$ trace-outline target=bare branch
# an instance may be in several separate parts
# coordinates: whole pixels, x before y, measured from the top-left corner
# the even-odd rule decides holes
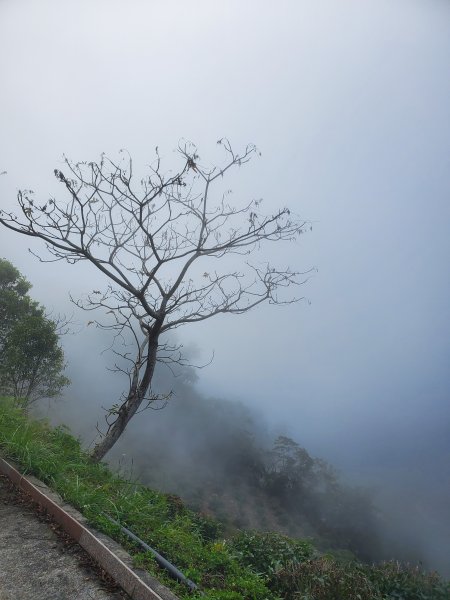
[[[55,177],[66,193],[59,199],[37,200],[31,190],[23,190],[18,193],[19,216],[11,212],[0,211],[0,223],[14,231],[43,241],[50,255],[41,261],[89,262],[108,280],[105,290],[94,290],[74,303],[86,311],[101,311],[105,318],[90,320],[89,324],[111,330],[113,339],[111,349],[116,359],[113,370],[128,376],[129,391],[107,414],[109,431],[106,438],[121,432],[140,406],[152,405],[154,397],[148,394],[156,361],[162,361],[167,365],[184,364],[181,348],[159,343],[160,335],[185,324],[199,322],[221,314],[242,314],[262,303],[281,304],[294,302],[300,299],[284,293],[289,288],[305,282],[310,272],[300,273],[258,262],[256,253],[268,242],[292,241],[310,228],[309,223],[292,215],[286,207],[272,214],[263,214],[260,200],[253,200],[238,208],[230,203],[230,190],[223,190],[223,178],[233,168],[242,166],[259,153],[254,145],[249,145],[240,153],[235,152],[227,138],[217,141],[225,156],[221,165],[209,166],[202,162],[194,145],[188,142],[181,142],[177,151],[182,164],[177,171],[164,172],[158,149],[146,175],[137,181],[131,157],[123,150],[119,162],[102,156],[99,162],[72,162],[66,158],[64,170],[54,170]],[[226,258],[230,255],[243,256],[238,270],[232,270]],[[100,459],[108,448],[105,439],[102,447],[94,452]]]

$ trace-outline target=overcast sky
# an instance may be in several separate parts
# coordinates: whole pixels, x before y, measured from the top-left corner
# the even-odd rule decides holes
[[[317,266],[318,272],[301,290],[308,300],[288,307],[264,307],[242,317],[223,317],[179,332],[181,341],[196,346],[204,359],[215,351],[214,363],[200,373],[200,388],[214,395],[241,399],[264,410],[272,422],[336,464],[367,474],[389,464],[393,472],[414,466],[425,475],[436,459],[449,466],[450,200],[450,3],[446,0],[359,0],[201,1],[0,0],[0,170],[9,172],[0,179],[1,208],[13,205],[17,188],[31,188],[44,199],[54,187],[53,169],[60,166],[63,153],[75,160],[96,160],[103,151],[114,157],[125,147],[142,168],[151,161],[156,144],[170,167],[176,161],[173,151],[181,137],[196,141],[202,158],[215,160],[217,139],[226,135],[237,149],[252,141],[263,154],[232,178],[235,203],[262,197],[268,209],[286,205],[313,223],[313,230],[297,244],[268,248],[271,261],[302,270]],[[33,297],[56,310],[67,310],[67,292],[79,294],[98,286],[98,276],[87,267],[41,265],[26,252],[29,245],[37,251],[40,244],[0,230],[0,255],[14,262],[34,284]],[[99,381],[94,369],[82,366],[95,363],[99,349],[85,331],[66,342],[75,396],[78,378],[91,378],[93,394]]]

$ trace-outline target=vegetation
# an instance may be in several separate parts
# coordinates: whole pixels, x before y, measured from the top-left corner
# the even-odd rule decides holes
[[[55,176],[65,189],[67,200],[53,199],[38,204],[31,191],[19,191],[18,200],[21,216],[0,210],[0,223],[12,230],[44,241],[54,260],[64,260],[70,264],[86,260],[98,271],[100,288],[105,276],[107,285],[105,290],[94,289],[79,306],[90,311],[101,309],[107,321],[95,321],[96,325],[114,331],[114,341],[123,340],[127,348],[114,351],[123,359],[116,362],[116,369],[128,375],[129,386],[119,402],[107,411],[107,431],[91,453],[94,460],[101,460],[117,441],[134,415],[159,399],[151,389],[156,361],[183,362],[181,347],[165,343],[164,335],[180,326],[200,322],[222,314],[244,314],[261,303],[282,304],[298,300],[284,293],[287,287],[301,283],[300,274],[259,261],[252,264],[248,257],[270,242],[292,241],[309,228],[305,222],[291,215],[286,207],[272,214],[263,214],[260,200],[253,200],[238,207],[229,203],[229,191],[221,189],[221,181],[227,172],[248,162],[258,151],[250,144],[238,155],[226,139],[217,142],[225,155],[222,164],[215,167],[203,165],[193,144],[184,144],[177,149],[182,163],[177,173],[163,168],[158,151],[147,175],[136,181],[131,158],[118,164],[102,156],[100,163],[72,163],[66,159],[65,172],[55,169]],[[130,341],[134,347],[134,357],[130,350]],[[226,259],[232,255],[233,263]]]
[[[59,343],[56,323],[45,315],[44,308],[30,298],[28,294],[31,285],[12,264],[5,260],[0,259],[0,391],[11,395],[25,406],[43,397],[49,398],[57,396],[70,381],[62,374],[64,367],[64,355]]]
[[[312,537],[316,545],[324,551],[337,547],[349,551],[365,561],[380,560],[382,556],[379,532],[379,516],[368,491],[346,483],[327,461],[312,456],[300,444],[286,436],[279,436],[274,442],[264,430],[264,424],[259,416],[241,403],[207,398],[190,384],[192,370],[184,370],[187,381],[180,381],[181,376],[175,379],[174,386],[175,395],[165,410],[158,415],[158,420],[143,418],[140,423],[134,423],[126,441],[113,456],[123,460],[121,452],[133,457],[133,470],[142,482],[167,492],[180,495],[191,508],[208,513],[225,523],[227,534],[238,528],[275,531],[300,538]],[[139,442],[146,436],[145,449]]]
[[[183,570],[187,576],[198,584],[207,600],[277,600],[281,599],[320,600],[444,600],[450,597],[450,585],[434,574],[429,574],[393,563],[370,566],[355,561],[321,554],[306,540],[293,540],[279,534],[250,532],[242,532],[227,541],[220,537],[220,525],[213,520],[187,510],[176,497],[160,493],[115,475],[102,464],[94,464],[64,427],[52,428],[42,421],[30,420],[10,399],[2,398],[0,402],[0,450],[19,463],[23,470],[38,476],[86,515],[91,524],[127,544],[118,531],[102,514],[108,514],[127,526]],[[160,571],[150,555],[134,550],[136,561],[145,566],[173,589],[182,598],[195,597]]]

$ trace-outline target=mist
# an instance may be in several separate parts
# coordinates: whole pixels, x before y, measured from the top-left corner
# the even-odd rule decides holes
[[[382,514],[379,523],[385,556],[421,561],[449,576],[450,534],[449,302],[450,210],[449,194],[450,108],[450,5],[444,0],[301,1],[228,3],[132,2],[0,2],[0,134],[1,208],[14,207],[17,188],[32,188],[41,199],[58,193],[52,170],[61,167],[63,153],[75,160],[97,160],[102,151],[115,158],[123,147],[133,156],[137,169],[144,171],[157,144],[168,169],[174,165],[173,150],[181,138],[194,140],[206,161],[215,161],[217,139],[226,135],[237,148],[254,141],[263,154],[228,181],[236,203],[262,197],[267,210],[286,205],[312,223],[313,230],[298,243],[271,247],[270,261],[304,271],[316,266],[319,272],[300,289],[304,300],[288,307],[263,307],[245,316],[222,318],[179,331],[179,341],[189,348],[194,362],[206,363],[214,351],[214,361],[193,380],[158,371],[158,388],[177,392],[171,404],[162,411],[148,411],[132,422],[112,459],[172,492],[182,493],[174,477],[185,470],[187,479],[202,481],[215,466],[206,452],[193,473],[191,459],[217,439],[217,430],[202,421],[192,405],[214,407],[227,424],[242,418],[261,447],[267,448],[280,433],[294,439],[311,454],[332,463],[347,482],[368,487]],[[63,339],[72,384],[61,401],[40,408],[55,422],[67,422],[88,446],[94,440],[96,423],[103,425],[103,409],[120,398],[124,382],[107,370],[112,358],[102,351],[111,343],[104,334],[87,326],[88,316],[75,311],[76,333]],[[41,264],[27,251],[46,253],[39,244],[1,229],[0,255],[13,262],[33,284],[32,296],[53,311],[72,313],[68,292],[76,297],[106,284],[87,265]],[[166,481],[149,469],[156,459],[145,451],[148,440],[159,440],[158,461],[171,466]]]
[[[159,365],[153,392],[160,393],[174,392],[165,408],[160,405],[139,414],[107,457],[108,462],[128,478],[144,483],[168,493],[178,495],[192,508],[222,519],[233,527],[249,527],[263,530],[270,529],[293,535],[310,537],[324,550],[331,548],[346,548],[344,541],[332,544],[326,536],[322,539],[315,527],[305,518],[290,523],[283,514],[280,518],[270,501],[263,495],[257,496],[251,481],[242,480],[242,459],[251,463],[253,452],[268,453],[276,438],[288,432],[270,422],[264,411],[250,408],[247,402],[203,395],[200,389],[202,371],[197,372],[191,367],[178,368],[176,376],[163,365]],[[361,489],[370,501],[357,516],[354,505],[350,505],[339,514],[340,520],[329,524],[333,532],[335,526],[344,536],[353,534],[346,528],[350,522],[358,535],[352,551],[366,560],[401,560],[450,575],[447,555],[450,518],[447,501],[450,491],[446,474],[446,462],[441,440],[437,437],[435,445],[429,439],[429,453],[418,462],[419,449],[401,465],[389,448],[385,448],[385,457],[366,457],[368,467],[358,470],[335,460],[322,452],[319,457],[336,467],[339,481],[350,490]],[[73,398],[69,392],[64,400],[43,403],[34,409],[37,415],[46,417],[54,424],[68,425],[82,440],[86,447],[92,446],[97,427],[105,428],[103,407],[118,399],[122,390],[117,380],[101,397],[89,391],[98,388],[98,374],[94,373],[86,380],[86,369],[81,367],[84,383],[71,366],[69,371],[82,395]],[[298,430],[294,440],[309,451]],[[435,459],[432,470],[428,462],[430,455]],[[362,517],[360,532],[356,523]]]

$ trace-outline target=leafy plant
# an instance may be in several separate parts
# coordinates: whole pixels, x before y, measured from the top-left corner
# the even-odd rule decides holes
[[[243,563],[250,567],[255,571],[270,579],[277,573],[289,565],[298,564],[310,558],[317,553],[310,542],[306,540],[296,540],[280,534],[272,532],[262,533],[254,531],[243,531],[234,537],[229,543],[232,549]]]

